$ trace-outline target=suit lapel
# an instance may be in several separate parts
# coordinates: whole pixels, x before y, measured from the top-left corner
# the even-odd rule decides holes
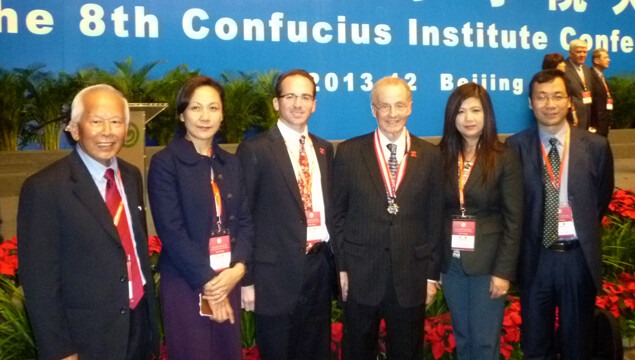
[[[398,198],[400,194],[405,193],[404,189],[410,185],[411,181],[418,180],[414,174],[418,173],[416,170],[420,164],[419,157],[422,156],[422,149],[412,135],[411,136],[408,132],[406,136],[410,136],[411,142],[410,150],[405,154],[404,159],[408,158],[407,165],[405,171],[404,177],[397,191]]]
[[[386,198],[386,189],[378,162],[376,153],[374,145],[374,132],[368,135],[364,140],[367,142],[363,146],[362,157],[368,169],[370,181],[373,182],[374,186],[382,198]]]
[[[270,147],[276,163],[283,177],[301,212],[304,213],[304,208],[295,174],[284,139],[281,134],[277,126],[275,126],[269,131]],[[321,166],[320,170],[322,170]]]
[[[113,241],[119,242],[119,237],[116,229],[113,223],[113,219],[105,203],[88,170],[75,150],[70,156],[71,170],[71,179],[73,182],[73,192],[80,202],[83,203],[88,212],[90,212],[105,230],[110,234]]]
[[[329,194],[330,192],[328,177],[329,175],[329,168],[327,162],[325,150],[321,145],[314,135],[310,134],[309,135],[312,141],[320,172],[321,183],[322,189],[323,194]],[[324,196],[325,202],[328,196]]]
[[[568,169],[568,179],[575,179],[579,178],[578,171],[580,169],[585,169],[589,167],[585,164],[583,164],[582,158],[587,144],[584,143],[584,139],[577,136],[578,134],[575,128],[571,125],[571,134],[569,144],[569,149],[566,155],[565,161],[570,162],[566,165]],[[570,198],[576,193],[576,186],[580,183],[577,181],[568,181],[568,194]]]
[[[481,183],[481,178],[484,176],[483,171],[482,162],[479,162],[477,157],[475,164],[473,164],[471,172],[466,184],[465,183],[464,192],[466,193],[474,187],[476,183]],[[457,193],[458,195],[458,183],[457,186]],[[457,172],[458,174],[458,167]]]

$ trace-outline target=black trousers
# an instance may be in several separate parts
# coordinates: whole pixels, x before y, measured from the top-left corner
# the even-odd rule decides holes
[[[256,340],[262,360],[328,360],[330,355],[330,346],[331,332],[330,321],[333,290],[334,268],[329,246],[323,246],[317,253],[304,255],[307,257],[305,276],[302,290],[295,308],[289,313],[273,316],[265,316],[255,313],[256,329]]]
[[[130,329],[128,346],[126,356],[127,360],[147,360],[152,359],[152,334],[149,317],[146,295],[145,295],[134,309],[130,310]]]
[[[378,336],[381,318],[385,319],[387,338],[387,358],[393,360],[418,360],[423,358],[423,348],[425,307],[423,304],[413,307],[404,308],[399,305],[391,280],[388,280],[386,295],[380,304],[376,306],[364,305],[350,299],[344,303],[344,331],[342,343],[342,360],[375,360],[377,356]],[[389,279],[393,278],[390,274]]]
[[[555,353],[561,353],[560,359],[568,360],[589,359],[593,342],[593,318],[595,302],[596,289],[581,248],[578,248],[563,252],[557,252],[542,248],[535,280],[529,287],[521,289],[521,314],[523,320],[521,330],[522,347],[525,359],[552,359]],[[556,349],[555,332],[556,307],[558,310],[560,347]]]

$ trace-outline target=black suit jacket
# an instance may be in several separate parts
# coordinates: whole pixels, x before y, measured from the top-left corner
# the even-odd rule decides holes
[[[610,201],[614,183],[613,160],[611,150],[606,139],[600,136],[572,126],[568,159],[568,195],[574,219],[575,229],[596,289],[601,289],[601,268],[602,260],[600,230],[600,222]],[[521,248],[519,259],[519,281],[521,288],[529,288],[534,280],[538,264],[540,251],[542,247],[541,240],[543,225],[544,192],[543,159],[541,152],[538,128],[533,127],[508,138],[507,143],[520,155],[525,186],[525,207]]]
[[[515,276],[522,226],[523,200],[523,185],[522,172],[519,160],[514,151],[505,147],[498,157],[496,169],[488,182],[483,182],[484,176],[482,164],[477,158],[464,189],[466,209],[466,215],[476,216],[476,234],[475,251],[461,251],[461,263],[466,275],[492,275],[509,280],[514,280]],[[443,272],[447,272],[452,256],[451,244],[452,224],[452,215],[460,215],[458,180],[458,165],[456,160],[451,167],[449,177],[444,183],[444,208],[445,232],[444,261]]]
[[[392,215],[387,212],[388,205],[385,187],[376,157],[373,139],[374,132],[344,142],[339,145],[334,165],[334,186],[336,261],[339,271],[348,271],[349,289],[348,298],[359,303],[374,306],[378,305],[384,297],[390,274],[398,302],[403,307],[412,307],[426,302],[427,279],[438,279],[441,265],[441,186],[440,153],[437,147],[411,135],[411,146],[405,176],[397,192],[398,215]]]
[[[306,251],[307,221],[292,163],[279,127],[275,126],[265,132],[240,144],[237,154],[242,164],[255,231],[253,258],[248,270],[244,284],[254,283],[256,294],[256,313],[269,316],[290,313],[296,306],[301,290],[305,273]],[[333,147],[329,142],[310,134],[320,169],[322,189],[324,197],[326,223],[332,241],[333,235],[330,229],[331,204],[330,195],[331,163],[333,155]]]
[[[69,155],[28,178],[22,187],[18,211],[18,254],[20,265],[20,280],[23,285],[28,313],[38,348],[39,359],[59,359],[79,352],[79,359],[125,359],[130,325],[126,256],[110,213],[89,172],[76,151]],[[145,291],[148,307],[148,315],[153,332],[153,350],[158,355],[159,339],[155,287],[149,261],[141,176],[138,169],[118,158],[119,167],[127,199],[141,267],[146,280]]]
[[[596,127],[597,133],[604,136],[608,136],[610,122],[611,120],[612,111],[607,109],[608,92],[607,91],[604,83],[601,78],[594,69],[591,69],[592,74],[594,93],[593,91],[592,116],[591,124]],[[607,82],[606,86],[608,86]]]
[[[591,123],[592,104],[584,104],[582,100],[582,93],[584,90],[584,85],[578,74],[574,65],[570,58],[568,58],[565,74],[566,85],[578,118],[578,127],[587,130]],[[586,88],[593,94],[596,90],[593,83],[593,71],[587,66],[583,64],[582,67],[585,78]]]

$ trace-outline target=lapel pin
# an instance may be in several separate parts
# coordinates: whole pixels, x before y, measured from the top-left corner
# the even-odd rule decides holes
[[[410,154],[411,157],[416,158],[417,156],[417,152],[415,151],[411,151]]]
[[[321,154],[324,155],[325,155],[325,151],[324,148],[321,148],[319,149]]]

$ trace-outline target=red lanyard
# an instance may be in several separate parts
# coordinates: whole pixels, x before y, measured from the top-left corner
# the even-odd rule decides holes
[[[404,156],[403,160],[399,165],[396,175],[396,179],[393,179],[388,166],[384,152],[379,139],[379,130],[377,129],[374,136],[374,143],[376,155],[388,196],[395,198],[396,196],[396,192],[405,174],[408,156]],[[410,147],[410,136],[406,129],[406,135],[406,153],[407,155]]]
[[[465,206],[464,187],[468,180],[472,170],[474,168],[476,161],[476,155],[474,158],[471,166],[468,171],[464,175],[464,160],[462,154],[459,154],[459,164],[458,162],[459,170],[459,179],[458,183],[459,187],[460,209],[463,215],[465,215]]]
[[[222,222],[221,218],[223,209],[222,208],[222,199],[221,194],[219,188],[217,184],[214,180],[214,171],[212,167],[210,170],[211,176],[211,180],[210,180],[212,188],[215,206],[217,219],[217,224],[219,229],[220,229]],[[210,159],[212,155],[212,150],[210,147]]]
[[[559,173],[557,181],[556,180],[549,160],[544,145],[541,140],[541,147],[544,160],[553,186],[558,190],[560,190],[560,186],[564,167],[566,158],[567,152],[570,136],[570,129],[569,127],[567,133],[565,141],[562,158],[560,165]]]
[[[124,211],[123,197],[121,197],[121,200],[118,206],[117,211],[113,219],[114,225],[116,227],[117,227],[121,217],[124,213],[123,209]],[[117,172],[120,183],[122,183],[120,171],[118,170]],[[116,189],[118,187],[115,181],[114,185]]]

